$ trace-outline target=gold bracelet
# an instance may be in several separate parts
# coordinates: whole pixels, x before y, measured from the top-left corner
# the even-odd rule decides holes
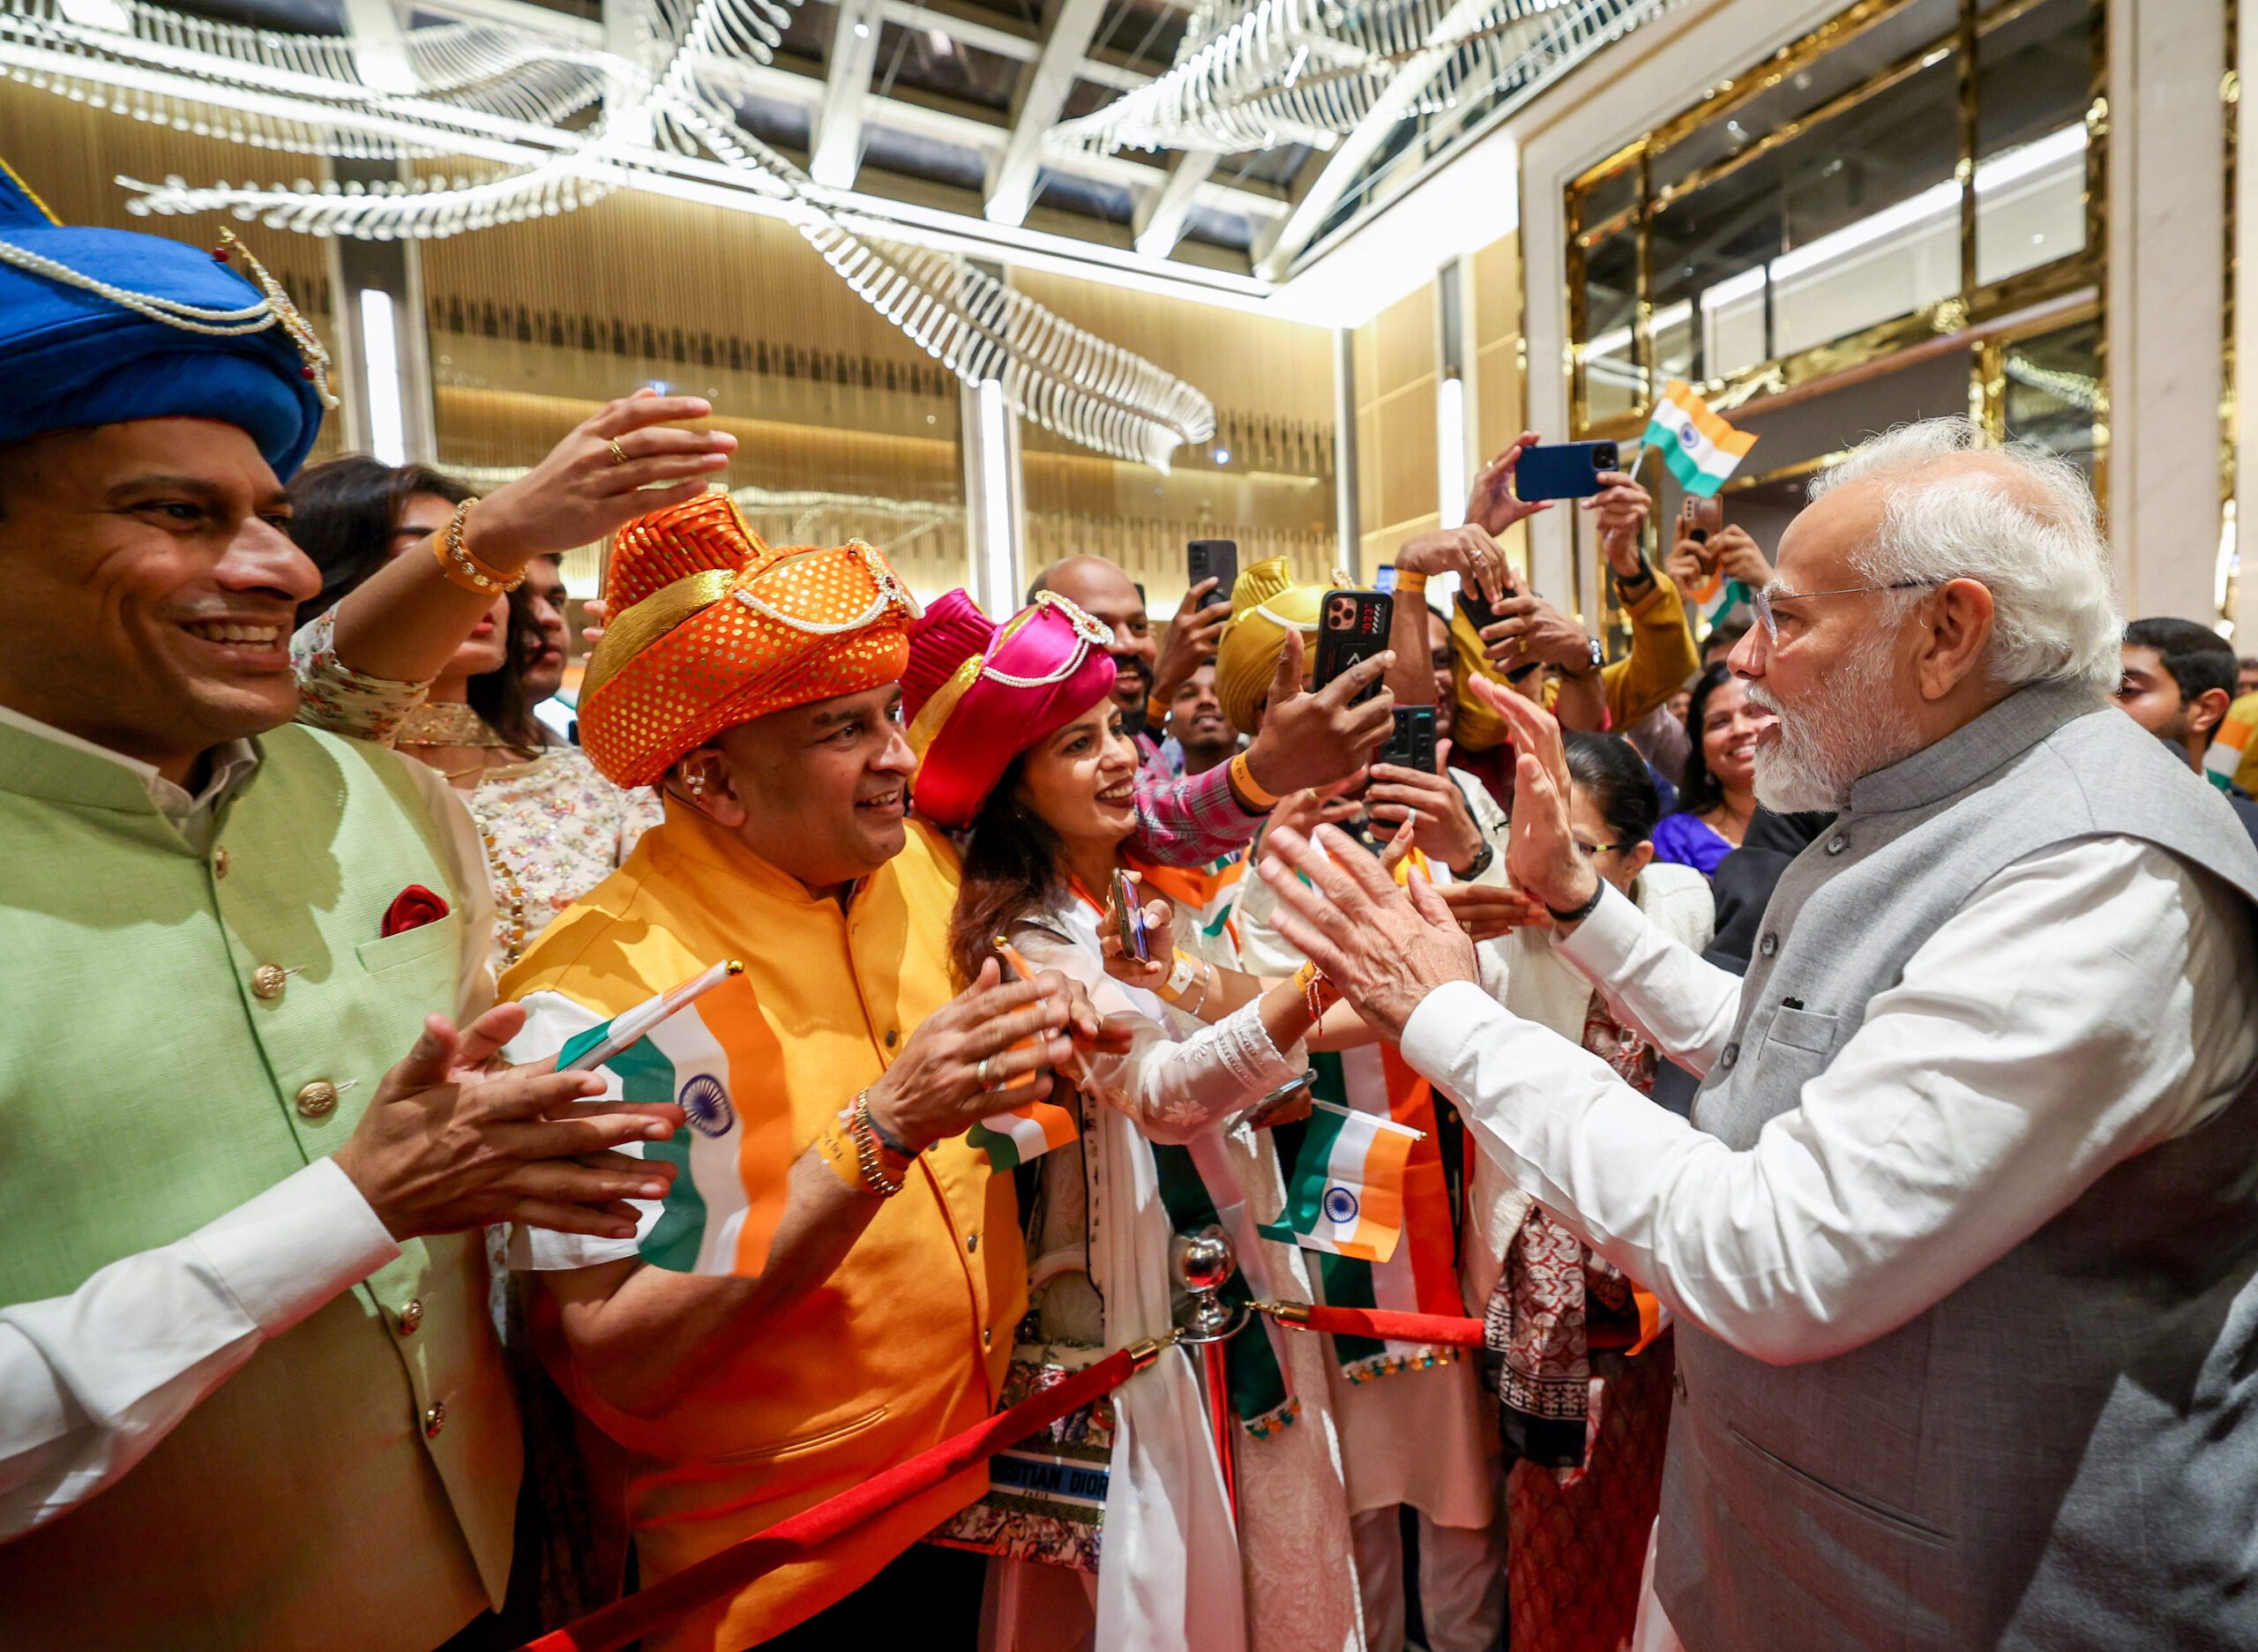
[[[887,1176],[884,1162],[888,1158],[898,1158],[884,1147],[871,1119],[867,1090],[856,1096],[849,1110],[849,1127],[856,1146],[857,1165],[870,1191],[885,1199],[902,1192],[908,1170],[908,1162],[901,1162],[901,1170],[895,1177]]]
[[[1252,777],[1246,753],[1241,751],[1231,759],[1228,772],[1230,781],[1239,793],[1255,810],[1269,810],[1280,801],[1280,797],[1263,789]]]
[[[1399,595],[1413,595],[1424,593],[1428,584],[1429,575],[1424,572],[1399,570],[1394,573],[1394,593]]]
[[[481,501],[475,496],[458,503],[447,525],[434,544],[434,554],[445,578],[460,588],[491,596],[511,593],[524,582],[527,574],[522,569],[513,575],[491,566],[475,556],[464,542],[464,529],[471,509]]]

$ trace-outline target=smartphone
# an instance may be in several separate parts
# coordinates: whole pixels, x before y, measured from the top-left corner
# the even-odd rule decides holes
[[[1134,887],[1125,874],[1117,869],[1113,880],[1113,901],[1119,918],[1119,928],[1124,945],[1133,957],[1140,962],[1149,961],[1149,945],[1140,904]]]
[[[1619,445],[1611,440],[1541,445],[1524,450],[1514,475],[1514,494],[1523,502],[1590,497],[1603,491],[1599,473],[1619,469]]]
[[[1208,603],[1229,601],[1237,575],[1237,546],[1235,541],[1221,539],[1191,541],[1187,546],[1188,588],[1196,587],[1203,580],[1213,578],[1219,583],[1206,600]]]
[[[1382,593],[1392,594],[1395,588],[1395,572],[1393,564],[1380,564],[1375,571],[1375,588]]]
[[[1336,588],[1327,591],[1321,604],[1312,688],[1320,689],[1355,665],[1387,648],[1394,598],[1378,590]],[[1355,697],[1358,704],[1381,692],[1382,680],[1376,678]]]
[[[1716,497],[1688,494],[1682,497],[1679,515],[1681,535],[1698,544],[1706,544],[1712,534],[1723,527],[1722,501]]]
[[[1436,707],[1430,706],[1398,706],[1394,713],[1394,728],[1389,742],[1375,755],[1374,762],[1393,765],[1424,774],[1436,773]]]

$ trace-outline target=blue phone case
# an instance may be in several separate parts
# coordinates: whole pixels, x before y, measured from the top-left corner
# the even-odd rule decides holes
[[[1523,502],[1590,497],[1602,491],[1598,473],[1619,468],[1619,445],[1611,440],[1541,445],[1524,450],[1514,475],[1514,495]]]

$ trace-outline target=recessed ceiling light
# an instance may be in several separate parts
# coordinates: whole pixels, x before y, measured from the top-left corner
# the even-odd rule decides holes
[[[1227,466],[1230,461],[1231,455],[1228,448],[1219,446],[1214,452],[1215,462],[1220,466]]]
[[[870,34],[870,27],[866,21],[857,20],[854,26],[854,33],[857,38],[867,38]]]

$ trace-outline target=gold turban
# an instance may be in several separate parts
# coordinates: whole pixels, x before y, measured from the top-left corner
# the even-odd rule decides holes
[[[914,597],[879,552],[857,540],[840,548],[773,549],[749,528],[728,493],[718,490],[635,520],[616,536],[606,590],[610,617],[582,682],[578,710],[584,746],[598,769],[623,787],[654,784],[678,758],[725,729],[769,714],[898,681],[907,658],[908,627],[920,611]]]
[[[1288,630],[1298,631],[1303,636],[1305,675],[1313,667],[1315,639],[1322,599],[1330,584],[1294,585],[1284,557],[1255,562],[1239,573],[1231,594],[1233,614],[1222,635],[1215,662],[1216,690],[1225,714],[1242,734],[1254,734],[1257,716],[1270,689]],[[1336,583],[1349,584],[1346,575],[1336,575]]]

